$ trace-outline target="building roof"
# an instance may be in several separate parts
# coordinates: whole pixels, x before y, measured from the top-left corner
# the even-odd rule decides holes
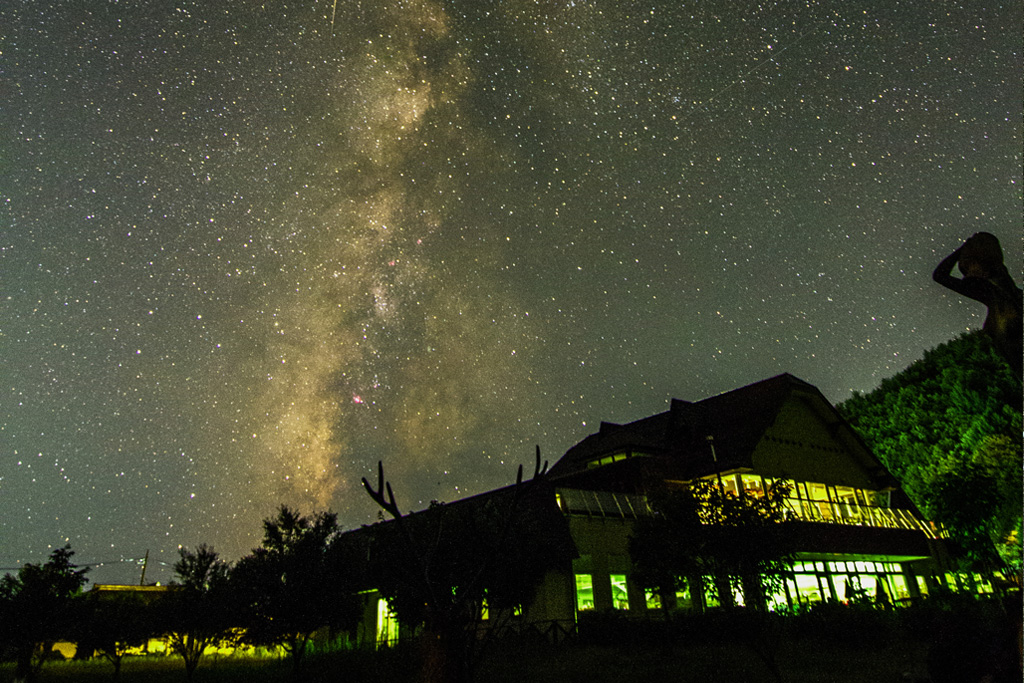
[[[544,550],[544,561],[555,564],[567,562],[579,555],[566,521],[557,503],[554,487],[543,476],[532,480],[443,504],[435,504],[424,510],[404,514],[402,522],[426,561],[445,563],[452,544],[457,545],[461,552],[486,556],[495,551],[491,547],[495,542],[508,544],[504,550],[511,554],[520,546]],[[369,567],[380,561],[391,562],[393,557],[376,557],[406,543],[396,520],[390,519],[344,533],[342,537],[350,548],[366,559]],[[366,588],[374,587],[375,575],[362,578]],[[502,562],[496,555],[493,560]]]
[[[856,446],[862,467],[882,484],[892,485],[891,478],[874,456],[816,387],[790,374],[786,373],[696,402],[673,399],[667,411],[623,425],[602,422],[600,429],[570,449],[550,470],[551,479],[559,486],[613,490],[645,490],[645,478],[687,480],[718,472],[752,467],[752,453],[775,421],[786,402],[798,394],[828,423],[841,430]],[[624,458],[605,467],[592,466],[614,454],[625,454]]]

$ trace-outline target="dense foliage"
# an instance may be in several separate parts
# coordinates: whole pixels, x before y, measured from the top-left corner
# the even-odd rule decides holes
[[[114,679],[119,679],[122,663],[129,652],[146,645],[150,638],[160,635],[159,626],[154,617],[151,601],[130,591],[107,594],[88,592],[83,597],[76,658],[97,654],[114,666]]]
[[[239,561],[232,571],[231,582],[244,630],[240,640],[249,644],[265,646],[283,646],[291,655],[294,673],[298,673],[303,655],[315,631],[326,627],[347,628],[353,626],[358,615],[358,606],[348,581],[352,573],[343,551],[336,543],[339,533],[335,515],[326,511],[307,517],[283,505],[275,517],[264,520],[264,536],[261,546]]]
[[[669,489],[651,494],[649,501],[656,515],[638,520],[630,539],[630,553],[635,569],[634,577],[642,586],[662,592],[662,605],[668,605],[668,594],[682,587],[682,582],[705,576],[713,578],[711,589],[722,605],[731,606],[733,594],[738,588],[751,606],[757,609],[766,609],[767,596],[781,589],[781,579],[790,551],[788,539],[791,535],[784,521],[784,500],[789,490],[781,484],[770,488],[764,496],[736,496],[727,492],[715,481],[699,480],[685,487]]]
[[[902,482],[903,488],[928,517],[945,525],[968,563],[978,567],[990,566],[999,560],[1019,570],[1021,563],[1021,450],[1022,414],[1021,381],[992,349],[985,335],[972,332],[940,346],[866,395],[857,393],[837,407],[892,473]]]
[[[158,605],[158,618],[161,630],[169,637],[171,649],[183,659],[188,679],[191,680],[197,666],[207,647],[215,646],[232,641],[238,617],[233,613],[228,580],[231,569],[210,546],[199,545],[194,552],[181,547],[179,561],[173,566],[179,584]]]
[[[0,581],[0,646],[11,650],[16,662],[16,678],[28,681],[34,680],[54,642],[73,636],[76,623],[74,598],[79,595],[86,580],[87,568],[79,568],[70,561],[74,553],[68,544],[53,551],[45,564],[25,564],[16,575],[6,574]]]

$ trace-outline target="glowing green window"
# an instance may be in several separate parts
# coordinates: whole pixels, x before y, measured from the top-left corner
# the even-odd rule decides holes
[[[662,605],[660,595],[656,589],[647,588],[645,591],[645,604],[647,609],[660,609]]]
[[[378,647],[389,647],[397,643],[399,627],[397,617],[384,598],[379,598],[377,605],[377,641]]]
[[[720,605],[719,599],[717,594],[717,590],[714,585],[714,579],[710,576],[702,576],[703,579],[701,589],[704,595],[705,603],[708,607],[719,607]]]
[[[799,601],[803,603],[817,603],[823,601],[823,592],[816,576],[812,574],[796,574],[794,577]]]
[[[626,575],[622,574],[610,574],[612,593],[613,605],[615,609],[628,610],[629,608],[628,596],[626,579]]]
[[[580,611],[594,609],[593,587],[592,575],[588,574],[575,574],[577,609]]]
[[[677,589],[675,595],[677,607],[684,609],[691,609],[693,606],[689,584],[688,582],[682,582],[681,588]]]

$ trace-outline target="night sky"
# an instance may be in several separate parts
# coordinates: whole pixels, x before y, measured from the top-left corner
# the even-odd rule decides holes
[[[259,543],[262,520],[284,502],[306,512],[332,508],[346,528],[375,520],[378,510],[358,485],[382,459],[404,510],[510,483],[520,462],[532,466],[534,443],[552,461],[604,421],[629,421],[666,409],[670,397],[697,400],[787,371],[817,386],[834,402],[873,388],[935,346],[983,323],[985,308],[932,284],[931,269],[974,231],[1000,236],[1012,276],[1021,282],[1022,4],[899,1],[705,2],[412,0],[279,2],[8,0],[0,11],[3,147],[0,188],[0,568],[42,559],[68,541],[82,563],[111,562],[93,570],[93,581],[137,581],[135,559],[151,553],[150,580],[168,580],[178,546],[208,542],[233,561]]]

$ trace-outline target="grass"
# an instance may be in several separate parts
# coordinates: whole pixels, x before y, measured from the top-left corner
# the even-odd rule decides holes
[[[529,644],[504,644],[493,649],[482,664],[476,679],[490,683],[592,683],[654,680],[665,683],[732,681],[748,683],[770,682],[775,680],[767,666],[747,646],[706,643],[671,648],[597,645],[566,643],[558,646]],[[927,645],[900,641],[873,648],[847,647],[818,639],[804,638],[781,643],[776,657],[785,683],[846,683],[924,680]],[[303,666],[302,681],[412,681],[415,671],[409,653],[386,653],[377,656],[357,652],[310,656]],[[272,659],[205,657],[194,675],[195,683],[241,683],[291,681],[291,662]],[[119,680],[123,683],[183,683],[186,679],[180,657],[151,656],[125,659]],[[38,683],[73,681],[105,683],[113,680],[113,666],[99,659],[87,661],[58,661],[45,664]],[[0,666],[0,683],[14,680],[12,664]]]
[[[711,681],[758,683],[776,681],[767,665],[750,649],[736,644],[704,644],[688,647],[676,647],[669,653],[653,648],[594,646],[569,647],[535,656],[497,658],[485,664],[478,679],[490,683],[582,683],[638,681],[657,681],[661,683],[704,683]],[[879,648],[850,648],[815,639],[781,643],[776,660],[785,683],[882,683],[924,679],[927,647],[920,644],[893,643]]]
[[[475,679],[489,683],[622,683],[636,681],[666,683],[726,682],[761,683],[887,683],[956,681],[978,673],[984,662],[1008,653],[1011,668],[1018,657],[1019,610],[1007,613],[994,604],[971,604],[887,612],[830,607],[803,615],[776,620],[724,614],[680,619],[667,623],[629,620],[615,615],[599,615],[580,623],[580,636],[555,646],[539,638],[502,641],[493,645],[482,662]],[[300,680],[314,683],[343,680],[347,683],[401,683],[418,679],[416,650],[408,647],[382,651],[347,651],[312,653],[305,658]],[[246,683],[292,681],[290,660],[275,658],[207,656],[201,662],[193,680],[197,683]],[[178,656],[126,657],[120,676],[121,683],[185,683],[184,665]],[[87,661],[58,661],[45,664],[38,683],[113,681],[113,666],[100,659]],[[13,664],[0,664],[0,683],[13,681]],[[774,661],[780,675],[777,679],[767,661]],[[929,680],[929,657],[933,662]]]

